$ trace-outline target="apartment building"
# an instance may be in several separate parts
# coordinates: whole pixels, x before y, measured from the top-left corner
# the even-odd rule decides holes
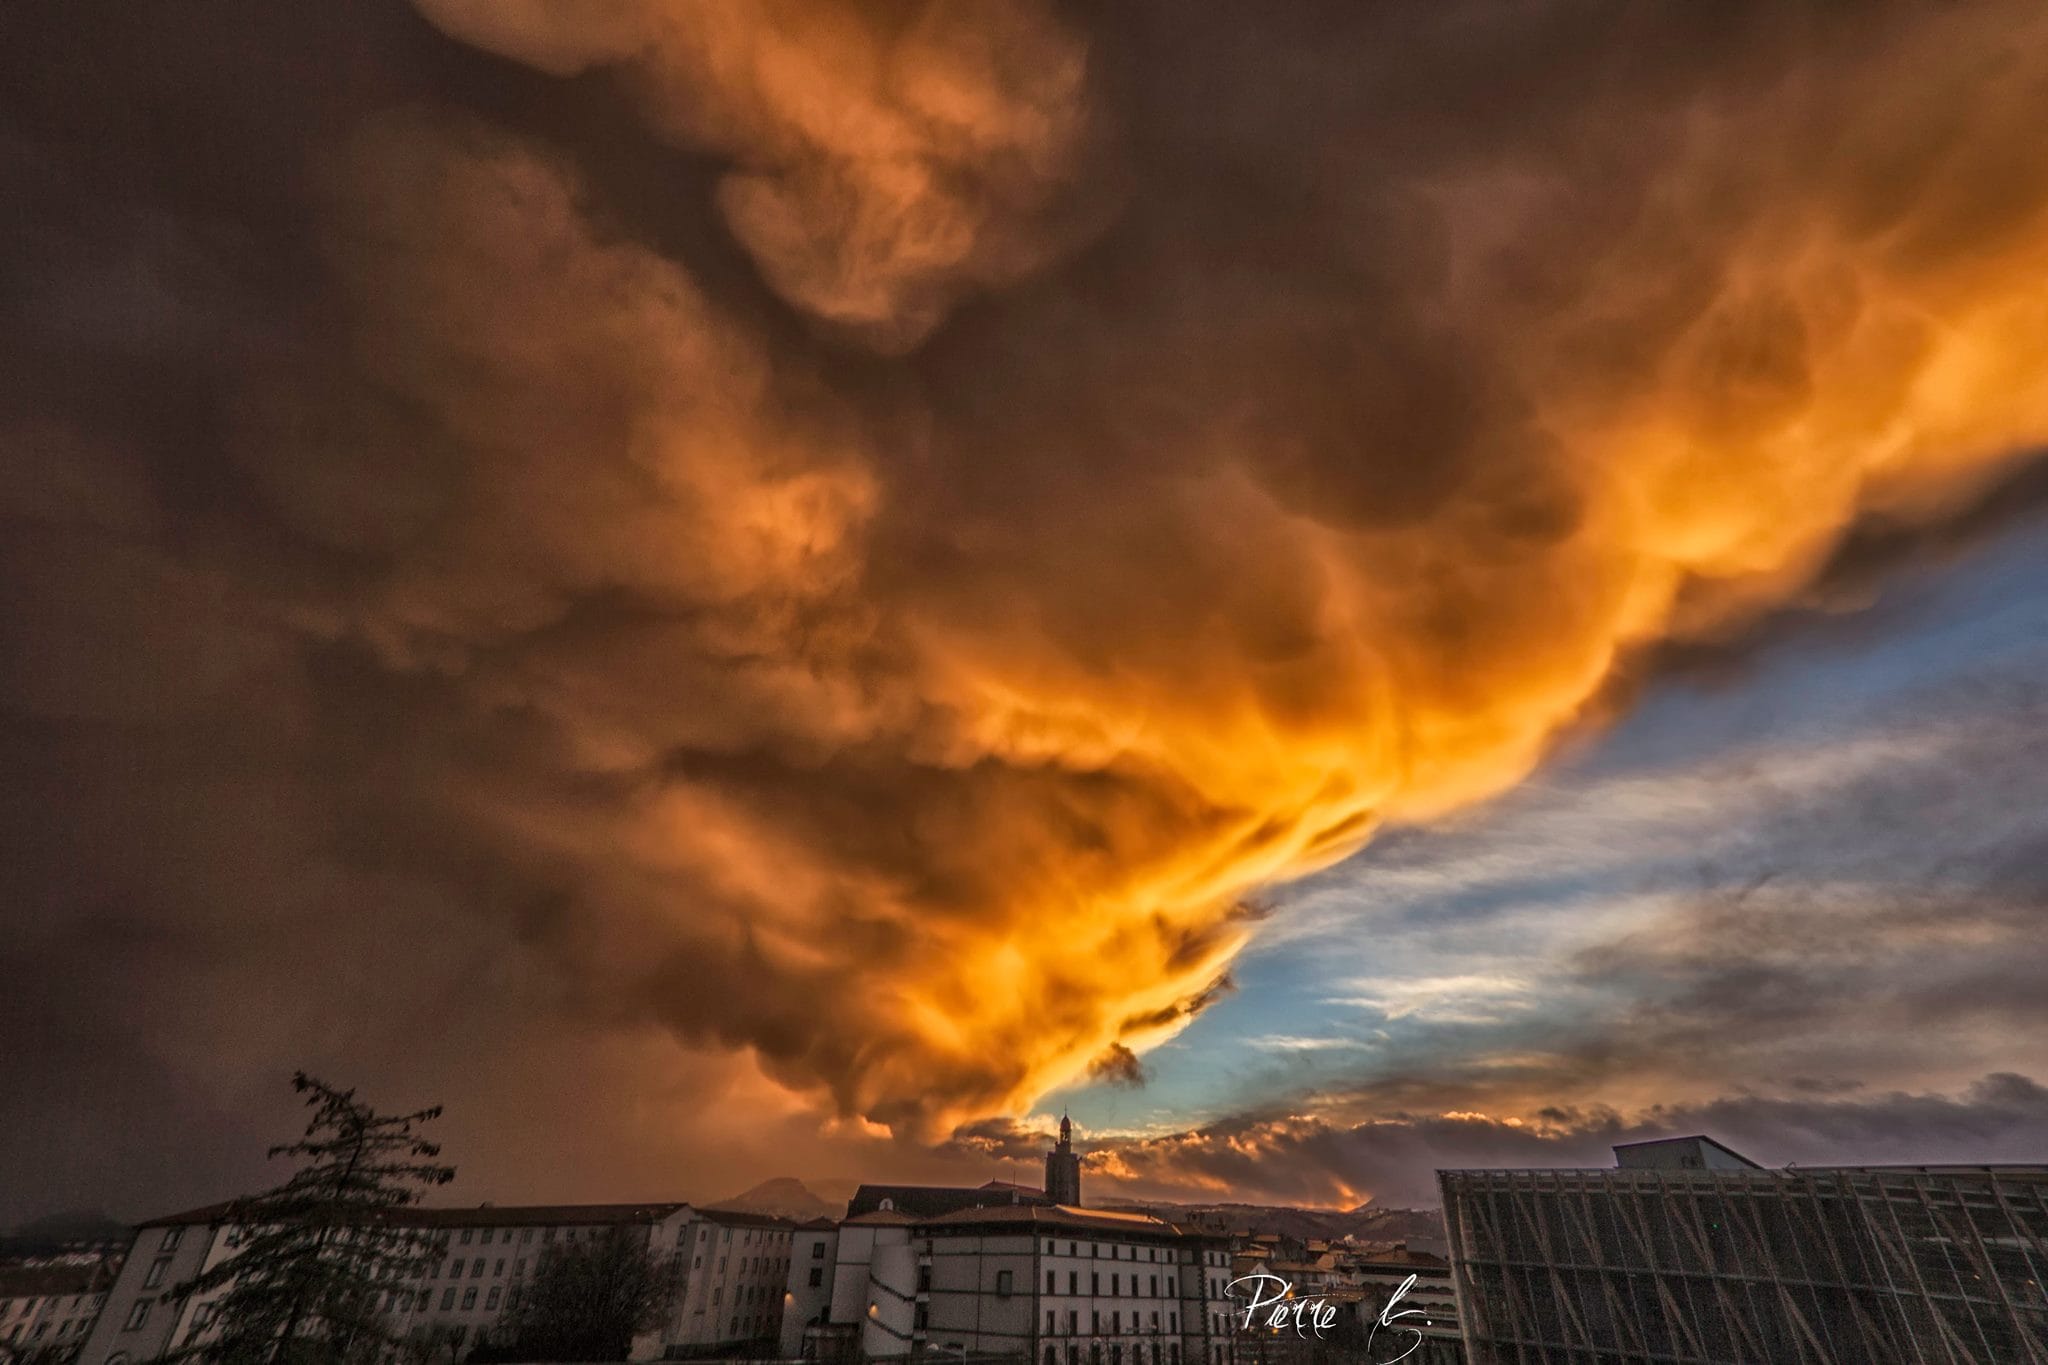
[[[786,1360],[804,1356],[805,1329],[829,1323],[834,1284],[834,1271],[838,1261],[839,1223],[821,1218],[802,1223],[791,1232],[790,1270],[786,1285],[777,1355]]]
[[[108,1263],[95,1260],[89,1262],[0,1268],[0,1356],[9,1353],[66,1357],[82,1345],[106,1298],[113,1272]]]
[[[792,1278],[795,1221],[777,1216],[729,1210],[701,1209],[682,1230],[676,1247],[684,1259],[681,1292],[662,1344],[662,1354],[674,1357],[703,1353],[742,1343],[752,1343],[764,1355],[772,1352],[782,1336],[785,1294]]]
[[[419,1274],[386,1288],[382,1308],[395,1336],[434,1340],[452,1352],[490,1337],[552,1247],[569,1246],[627,1228],[658,1253],[679,1258],[676,1304],[662,1325],[633,1342],[634,1360],[706,1353],[748,1341],[773,1342],[780,1334],[783,1288],[789,1276],[789,1220],[670,1203],[412,1208],[393,1213],[393,1223],[421,1230],[431,1238],[435,1254]],[[176,1300],[172,1287],[238,1254],[245,1231],[228,1220],[229,1205],[219,1204],[148,1222],[141,1227],[78,1358],[78,1365],[139,1365],[172,1350],[204,1342],[213,1331],[219,1293]]]

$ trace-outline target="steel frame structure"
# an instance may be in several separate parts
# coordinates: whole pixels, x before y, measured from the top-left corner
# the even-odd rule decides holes
[[[1510,1170],[1440,1172],[1455,1289],[1471,1365],[1937,1365],[2048,1365],[2048,1167],[1922,1167],[1797,1169],[1782,1171]]]

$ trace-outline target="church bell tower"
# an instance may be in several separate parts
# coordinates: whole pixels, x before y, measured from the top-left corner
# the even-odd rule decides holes
[[[1045,1193],[1054,1205],[1080,1206],[1081,1202],[1080,1171],[1080,1156],[1073,1151],[1071,1141],[1071,1126],[1069,1118],[1063,1113],[1059,1131],[1059,1140],[1055,1148],[1046,1154]]]

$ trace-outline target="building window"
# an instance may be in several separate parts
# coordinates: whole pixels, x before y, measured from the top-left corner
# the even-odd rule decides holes
[[[1090,1295],[1099,1295],[1101,1291],[1100,1282],[1100,1275],[1096,1272],[1091,1272],[1091,1282]]]
[[[463,1259],[458,1258],[450,1262],[448,1273],[449,1278],[460,1278],[465,1263]]]
[[[469,1311],[473,1309],[477,1301],[478,1291],[473,1287],[466,1289],[463,1293],[461,1304],[463,1311]]]
[[[499,1306],[501,1295],[501,1289],[497,1287],[492,1287],[487,1294],[485,1301],[485,1310],[496,1310]]]
[[[473,1241],[474,1233],[474,1229],[464,1228],[460,1234],[460,1242],[465,1245],[469,1244]]]
[[[169,1257],[163,1257],[154,1261],[146,1275],[143,1288],[156,1288],[161,1284],[171,1262]]]
[[[497,1259],[492,1273],[495,1278],[504,1274],[506,1262],[502,1259]]]
[[[484,1258],[479,1257],[472,1260],[470,1273],[472,1278],[480,1278],[484,1271],[486,1263]]]
[[[520,1240],[521,1244],[526,1244],[531,1242],[533,1237],[533,1229],[527,1228],[520,1231]]]
[[[1120,1282],[1120,1276],[1116,1274],[1112,1274],[1111,1281],[1111,1296],[1117,1296],[1121,1293]]]
[[[1057,1365],[1057,1351],[1055,1347],[1048,1344],[1045,1348],[1043,1358],[1043,1365]]]
[[[822,1240],[813,1245],[811,1251],[811,1255],[813,1259],[822,1259],[824,1255],[825,1247]]]
[[[822,1267],[815,1267],[810,1269],[808,1281],[809,1286],[814,1288],[822,1286]]]
[[[147,1319],[151,1304],[151,1299],[138,1299],[133,1306],[129,1316],[124,1325],[124,1330],[135,1330],[141,1328]]]
[[[998,1271],[996,1279],[996,1293],[1001,1297],[1009,1297],[1013,1292],[1013,1272],[1007,1269]]]
[[[1149,1279],[1150,1296],[1154,1297],[1158,1297],[1159,1291],[1159,1281],[1157,1275],[1152,1275]]]
[[[440,1306],[442,1312],[451,1311],[454,1307],[457,1292],[452,1286],[444,1290]]]
[[[169,1253],[176,1250],[181,1242],[184,1229],[180,1226],[172,1226],[166,1230],[159,1248],[161,1253]]]

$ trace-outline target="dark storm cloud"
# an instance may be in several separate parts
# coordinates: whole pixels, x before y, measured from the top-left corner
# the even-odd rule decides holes
[[[1350,853],[1384,817],[1424,818],[1510,785],[1646,642],[1730,630],[1797,590],[1865,516],[1938,521],[2048,431],[2048,404],[2030,371],[2048,251],[2041,90],[2020,61],[2039,19],[2021,6],[1931,12],[1344,6],[1244,17],[1151,4],[1084,18],[1036,5],[494,5],[21,5],[4,16],[5,326],[18,356],[0,377],[1,732],[10,919],[0,1167],[40,1173],[10,1207],[83,1190],[147,1146],[152,1112],[191,1128],[180,1198],[262,1143],[223,1118],[302,1062],[400,1101],[441,1097],[502,1179],[572,1114],[632,1172],[720,1134],[670,1124],[684,1083],[731,1103],[930,1135],[1022,1105],[1108,1056],[1122,1073],[1216,997],[1259,888]],[[45,1117],[65,1089],[96,1097],[70,1130]]]

